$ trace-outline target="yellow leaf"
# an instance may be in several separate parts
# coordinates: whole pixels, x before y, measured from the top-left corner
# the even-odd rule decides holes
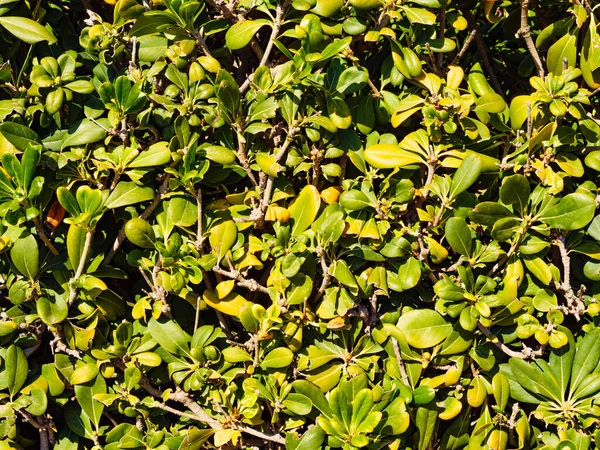
[[[228,315],[238,317],[239,311],[244,307],[251,307],[253,304],[241,296],[233,292],[221,299],[218,296],[217,292],[214,290],[206,290],[203,295],[203,299],[206,304],[216,310]]]

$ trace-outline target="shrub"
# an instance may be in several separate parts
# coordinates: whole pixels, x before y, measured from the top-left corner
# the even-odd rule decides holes
[[[600,282],[600,229],[598,173],[600,169],[600,40],[592,1],[453,2],[441,0],[192,0],[113,1],[0,0],[0,292],[0,449],[198,449],[202,448],[371,449],[591,449],[600,447]]]

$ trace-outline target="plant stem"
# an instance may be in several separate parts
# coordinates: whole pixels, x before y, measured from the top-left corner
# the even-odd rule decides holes
[[[272,32],[264,52],[260,61],[259,67],[266,66],[268,62],[274,46],[274,41],[278,38],[279,31],[283,22],[283,17],[287,4],[284,3],[276,6],[276,16],[273,25]],[[246,80],[240,88],[240,92],[243,93],[248,89],[251,83],[250,78],[247,78]]]
[[[50,251],[55,256],[59,254],[59,252],[48,238],[42,226],[37,217],[33,217],[33,222],[39,237]]]
[[[72,306],[76,299],[78,294],[78,289],[76,285],[79,279],[83,273],[91,248],[91,244],[94,233],[94,231],[90,230],[86,233],[84,245],[77,269],[73,278],[69,281],[70,291],[68,303],[69,307]]]
[[[520,353],[511,349],[503,343],[492,333],[490,329],[478,322],[478,327],[483,334],[497,347],[508,356],[521,359],[534,359],[539,356],[543,354],[545,346],[540,346],[539,350],[534,350],[524,345],[523,344],[523,349]]]
[[[399,345],[396,339],[392,337],[391,340],[394,352],[401,375],[403,383],[408,386],[411,386],[410,381],[405,368],[403,359],[400,352]]]
[[[528,25],[528,20],[529,0],[521,0],[521,19],[519,33],[524,39],[529,52],[533,59],[537,69],[538,76],[543,79],[545,75],[544,69],[539,55],[530,33],[530,28]]]

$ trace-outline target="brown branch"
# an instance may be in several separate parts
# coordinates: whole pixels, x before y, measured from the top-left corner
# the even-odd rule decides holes
[[[439,20],[440,26],[439,38],[443,40],[445,36],[446,16],[446,6],[443,6],[440,12],[440,16]],[[436,56],[437,71],[440,72],[442,71],[442,68],[444,52],[439,52]]]
[[[59,353],[63,353],[78,359],[82,358],[80,351],[72,349],[66,344],[62,335],[61,334],[61,330],[58,325],[53,332],[54,339],[50,343],[50,347],[53,354]]]
[[[238,126],[237,134],[238,140],[238,148],[237,155],[241,165],[244,170],[253,184],[254,186],[258,186],[258,183],[250,167],[250,166],[245,146],[246,141],[242,135],[241,127]]]
[[[269,206],[274,185],[275,176],[269,175],[267,180],[265,189],[263,193],[260,208],[260,216],[257,220],[256,227],[260,230],[263,226],[266,213]],[[290,126],[286,140],[275,156],[276,163],[279,163],[285,154],[295,135],[298,130],[295,126]]]
[[[169,394],[168,400],[178,402],[190,410],[193,414],[186,413],[167,406],[162,403],[157,406],[175,414],[184,417],[204,423],[214,430],[220,430],[225,428],[218,420],[210,416],[188,393],[177,387],[175,391]],[[279,434],[266,434],[255,430],[251,428],[234,424],[232,428],[267,441],[274,442],[283,445],[285,444],[285,438]],[[162,399],[163,392],[152,385],[145,374],[142,374],[139,385],[153,396]],[[125,371],[127,367],[121,360],[116,359],[112,361],[120,370]]]
[[[164,179],[159,189],[150,205],[144,210],[140,217],[145,220],[151,215],[158,206],[163,197],[169,191],[169,181],[171,177],[171,174],[167,174]],[[126,238],[124,225],[119,231],[111,249],[103,260],[103,264],[108,265],[112,260]]]
[[[251,291],[256,292],[256,291],[267,294],[271,294],[270,293],[269,289],[261,285],[255,280],[251,279],[247,279],[237,270],[226,270],[217,266],[213,267],[213,271],[218,274],[225,276],[231,279],[236,281],[236,284]]]
[[[527,47],[530,54],[533,59],[537,69],[538,76],[543,79],[545,75],[543,66],[541,60],[531,36],[530,29],[528,25],[528,20],[529,0],[521,0],[520,4],[521,6],[521,17],[520,28],[518,32],[524,39]]]
[[[56,248],[47,236],[42,226],[37,217],[33,217],[33,222],[39,237],[50,251],[55,256],[59,254],[58,250]]]
[[[458,54],[456,55],[451,64],[452,65],[456,64],[464,55],[468,49],[476,34],[477,34],[477,30],[476,29],[472,29],[471,31]]]
[[[312,302],[317,302],[324,294],[326,288],[329,283],[331,276],[329,273],[329,267],[325,259],[325,253],[323,248],[319,246],[316,250],[318,255],[320,258],[320,262],[323,274],[322,282]]]
[[[475,42],[479,52],[479,55],[481,58],[483,66],[489,76],[493,86],[494,90],[500,95],[504,97],[501,86],[498,81],[496,77],[491,64],[487,53],[487,49],[473,17],[470,11],[466,10],[463,13],[467,21],[469,26],[474,33],[475,31]]]
[[[558,309],[567,314],[573,314],[577,321],[581,320],[579,316],[585,312],[585,305],[583,301],[583,294],[586,290],[584,285],[580,287],[578,294],[575,294],[571,285],[570,278],[571,278],[570,271],[571,262],[566,247],[566,238],[564,235],[560,234],[554,243],[558,248],[561,256],[561,260],[563,267],[563,279],[562,283],[556,283],[556,288],[563,293],[567,302],[566,307],[561,307]]]
[[[197,221],[198,219],[197,228],[197,236],[195,245],[196,251],[197,249],[202,256],[203,253],[203,210],[202,201],[203,201],[201,188],[199,187],[196,191],[197,215]]]
[[[283,17],[285,10],[287,6],[287,2],[281,5],[277,5],[276,10],[276,16],[273,25],[272,31],[269,40],[260,60],[259,68],[260,67],[266,66],[268,62],[274,46],[274,42],[277,38],[283,21]],[[250,85],[250,78],[247,78],[241,87],[239,92],[243,93],[247,90]]]
[[[400,352],[399,345],[396,339],[392,337],[391,340],[394,352],[401,375],[403,383],[408,386],[411,386],[409,378],[406,371],[403,359]]]
[[[544,352],[545,346],[541,346],[536,350],[531,349],[523,344],[523,349],[520,353],[511,349],[503,343],[492,333],[490,329],[478,322],[478,327],[481,332],[497,347],[505,354],[511,357],[522,359],[534,359],[539,356],[542,356]]]

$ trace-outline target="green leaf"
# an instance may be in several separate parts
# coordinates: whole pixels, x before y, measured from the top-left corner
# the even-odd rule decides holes
[[[148,330],[153,338],[159,345],[161,347],[170,353],[177,355],[190,357],[191,358],[189,350],[189,339],[187,335],[176,322],[172,320],[158,321],[153,318],[148,323]]]
[[[436,15],[433,13],[427,10],[419,8],[414,8],[403,6],[401,8],[404,13],[411,24],[417,23],[427,25],[433,25],[436,20]]]
[[[133,182],[119,182],[108,198],[105,205],[109,209],[113,209],[138,203],[151,200],[154,198],[154,192],[152,188],[148,187],[143,187]]]
[[[40,24],[28,18],[12,16],[2,16],[0,19],[0,26],[4,27],[7,31],[28,44],[34,44],[45,40],[51,43],[55,43],[56,39],[49,31]]]
[[[572,365],[575,354],[575,342],[570,331],[564,327],[560,326],[556,330],[563,332],[568,338],[568,343],[557,349],[551,347],[549,359],[549,366],[556,381],[557,379],[559,391],[566,397],[568,387],[572,369]]]
[[[418,155],[400,148],[400,146],[396,144],[387,144],[381,143],[378,144],[367,146],[364,153],[366,162],[373,167],[381,169],[392,168],[400,168],[414,164],[423,164],[424,162],[422,158]]]
[[[427,309],[421,309],[408,312],[402,315],[398,321],[397,326],[404,334],[408,342],[412,347],[419,348],[430,348],[442,342],[452,331],[452,325],[445,320],[440,314],[433,310]]]
[[[107,119],[100,119],[97,121],[93,121],[89,119],[83,119],[70,127],[62,142],[61,149],[69,147],[79,146],[97,142],[105,138],[107,134],[107,130],[110,126]]]
[[[313,404],[324,416],[329,418],[333,416],[331,409],[327,400],[323,393],[317,386],[310,382],[305,380],[298,380],[293,382],[293,386],[295,391],[307,397],[311,400]]]
[[[209,236],[209,242],[214,253],[216,253],[218,260],[220,261],[234,245],[237,239],[237,228],[235,224],[231,219],[226,221],[222,222],[211,229]]]
[[[353,189],[354,190],[345,191],[340,195],[339,200],[340,205],[347,210],[352,211],[356,211],[361,210],[365,208],[374,206],[374,202],[370,199],[368,195],[361,191]]]
[[[467,225],[465,219],[454,217],[447,220],[445,228],[446,238],[451,248],[457,253],[464,256],[470,257],[471,249],[471,232]]]
[[[37,299],[36,304],[37,313],[46,325],[54,325],[63,321],[68,317],[68,303],[60,296],[56,295],[49,298],[45,297],[41,297]]]
[[[31,280],[35,279],[38,272],[39,264],[39,251],[37,241],[33,235],[28,235],[27,237],[18,239],[11,249],[10,254],[12,262],[20,273]]]
[[[226,46],[231,50],[239,50],[248,45],[256,33],[264,26],[272,24],[268,19],[258,19],[256,20],[245,20],[236,23],[228,29],[225,38]]]
[[[529,113],[530,114],[534,104],[532,97],[527,95],[521,95],[513,98],[510,104],[509,110],[509,114],[511,126],[514,130],[520,129],[526,121]]]
[[[74,387],[76,397],[78,402],[82,409],[94,425],[96,429],[98,429],[104,407],[102,403],[93,399],[94,395],[106,393],[106,384],[103,376],[99,374],[92,380],[84,384],[79,384]]]
[[[477,180],[481,172],[482,166],[482,162],[474,153],[470,153],[465,157],[453,176],[450,191],[450,197],[453,198],[467,189]]]
[[[228,114],[231,121],[235,121],[237,116],[240,103],[240,90],[235,80],[230,73],[223,69],[219,69],[215,81],[215,93],[224,112]]]
[[[171,159],[171,154],[167,142],[163,141],[151,145],[147,150],[141,152],[128,166],[131,168],[152,167],[167,164]]]
[[[98,366],[95,362],[85,363],[86,364],[81,365],[74,370],[70,378],[70,384],[73,385],[83,384],[95,379],[99,372]]]
[[[511,358],[509,361],[512,373],[517,383],[531,393],[541,396],[549,400],[561,401],[562,394],[558,392],[558,385],[552,374],[541,370],[539,366],[534,362],[530,364],[521,359]],[[514,387],[511,384],[511,393]]]
[[[503,98],[499,94],[493,93],[487,93],[477,99],[475,103],[475,111],[479,113],[483,112],[486,113],[500,113],[504,111],[507,106]]]
[[[67,251],[69,259],[73,270],[76,270],[79,264],[83,251],[87,233],[85,229],[81,227],[74,225],[70,225],[67,235]]]
[[[29,413],[35,416],[42,416],[46,412],[48,404],[47,396],[45,391],[39,388],[35,387],[31,389],[31,390],[27,398],[31,404],[25,408]]]
[[[141,62],[148,62],[152,63],[164,56],[168,46],[168,39],[162,36],[142,36],[138,38],[139,45],[138,58]]]
[[[571,66],[572,67],[576,65],[577,49],[577,35],[575,34],[568,33],[564,35],[548,49],[547,56],[547,66],[549,72],[557,76],[561,75],[563,72],[563,61],[566,57],[567,63],[567,67]]]
[[[426,450],[428,447],[434,436],[434,432],[436,427],[438,413],[436,409],[429,407],[418,407],[415,418],[415,422],[418,432],[418,441],[417,450]]]
[[[260,367],[264,369],[277,368],[283,368],[289,366],[293,360],[294,356],[293,352],[290,349],[283,347],[277,348],[268,353],[262,361]]]
[[[292,393],[287,396],[283,402],[283,406],[289,410],[293,414],[303,416],[308,415],[312,409],[312,403],[310,399],[304,395],[295,393]]]
[[[153,228],[146,220],[139,218],[133,218],[127,222],[124,229],[127,237],[132,243],[142,248],[154,248],[156,237]]]
[[[198,219],[198,207],[196,203],[191,201],[184,197],[175,197],[170,200],[167,209],[174,224],[180,227],[189,227],[195,224]]]
[[[548,289],[540,289],[535,295],[532,302],[536,310],[543,312],[547,312],[558,307],[558,303],[556,295]]]
[[[492,392],[494,396],[497,406],[503,411],[507,404],[509,396],[510,389],[509,384],[507,377],[503,373],[499,372],[492,379]]]
[[[293,434],[289,432],[286,437],[286,448],[297,450],[313,450],[322,448],[322,445],[325,439],[325,434],[323,430],[318,426],[311,426],[302,436],[298,442],[295,441],[291,446],[287,441],[293,439]],[[297,445],[297,446],[293,447],[292,445]]]
[[[404,261],[400,266],[398,270],[398,288],[402,291],[414,288],[418,283],[421,279],[422,271],[420,262],[415,258],[411,256]]]
[[[593,329],[586,334],[580,342],[578,346],[573,360],[570,381],[570,392],[573,392],[579,388],[583,381],[596,367],[600,358],[600,329]]]
[[[595,200],[586,194],[578,193],[572,193],[564,197],[554,206],[543,212],[539,219],[544,223],[554,228],[565,230],[575,230],[583,228],[593,219],[596,206]]]
[[[292,222],[292,228],[291,232],[292,236],[297,236],[299,235],[309,228],[316,218],[321,204],[321,198],[318,189],[311,185],[306,185],[301,191],[292,204],[288,208]]]
[[[481,225],[492,228],[498,220],[509,217],[514,217],[514,214],[504,206],[494,202],[481,202],[469,214],[470,220]]]
[[[188,450],[201,450],[207,447],[203,446],[207,440],[214,434],[215,430],[211,429],[201,429],[194,427],[190,427],[185,438],[182,442],[180,448]]]
[[[338,78],[336,86],[336,90],[344,95],[357,92],[363,88],[367,84],[369,77],[367,70],[363,68],[353,66],[343,71]]]
[[[0,132],[18,151],[23,151],[31,144],[40,144],[42,141],[35,131],[28,127],[15,122],[5,122],[0,124]]]
[[[4,363],[4,377],[11,398],[19,391],[27,379],[28,371],[28,362],[23,350],[15,345],[10,345],[6,351],[3,363]]]
[[[524,213],[531,193],[530,185],[526,177],[519,174],[515,174],[504,179],[500,191],[500,198],[503,203],[509,205],[515,205],[515,206],[519,212]]]

